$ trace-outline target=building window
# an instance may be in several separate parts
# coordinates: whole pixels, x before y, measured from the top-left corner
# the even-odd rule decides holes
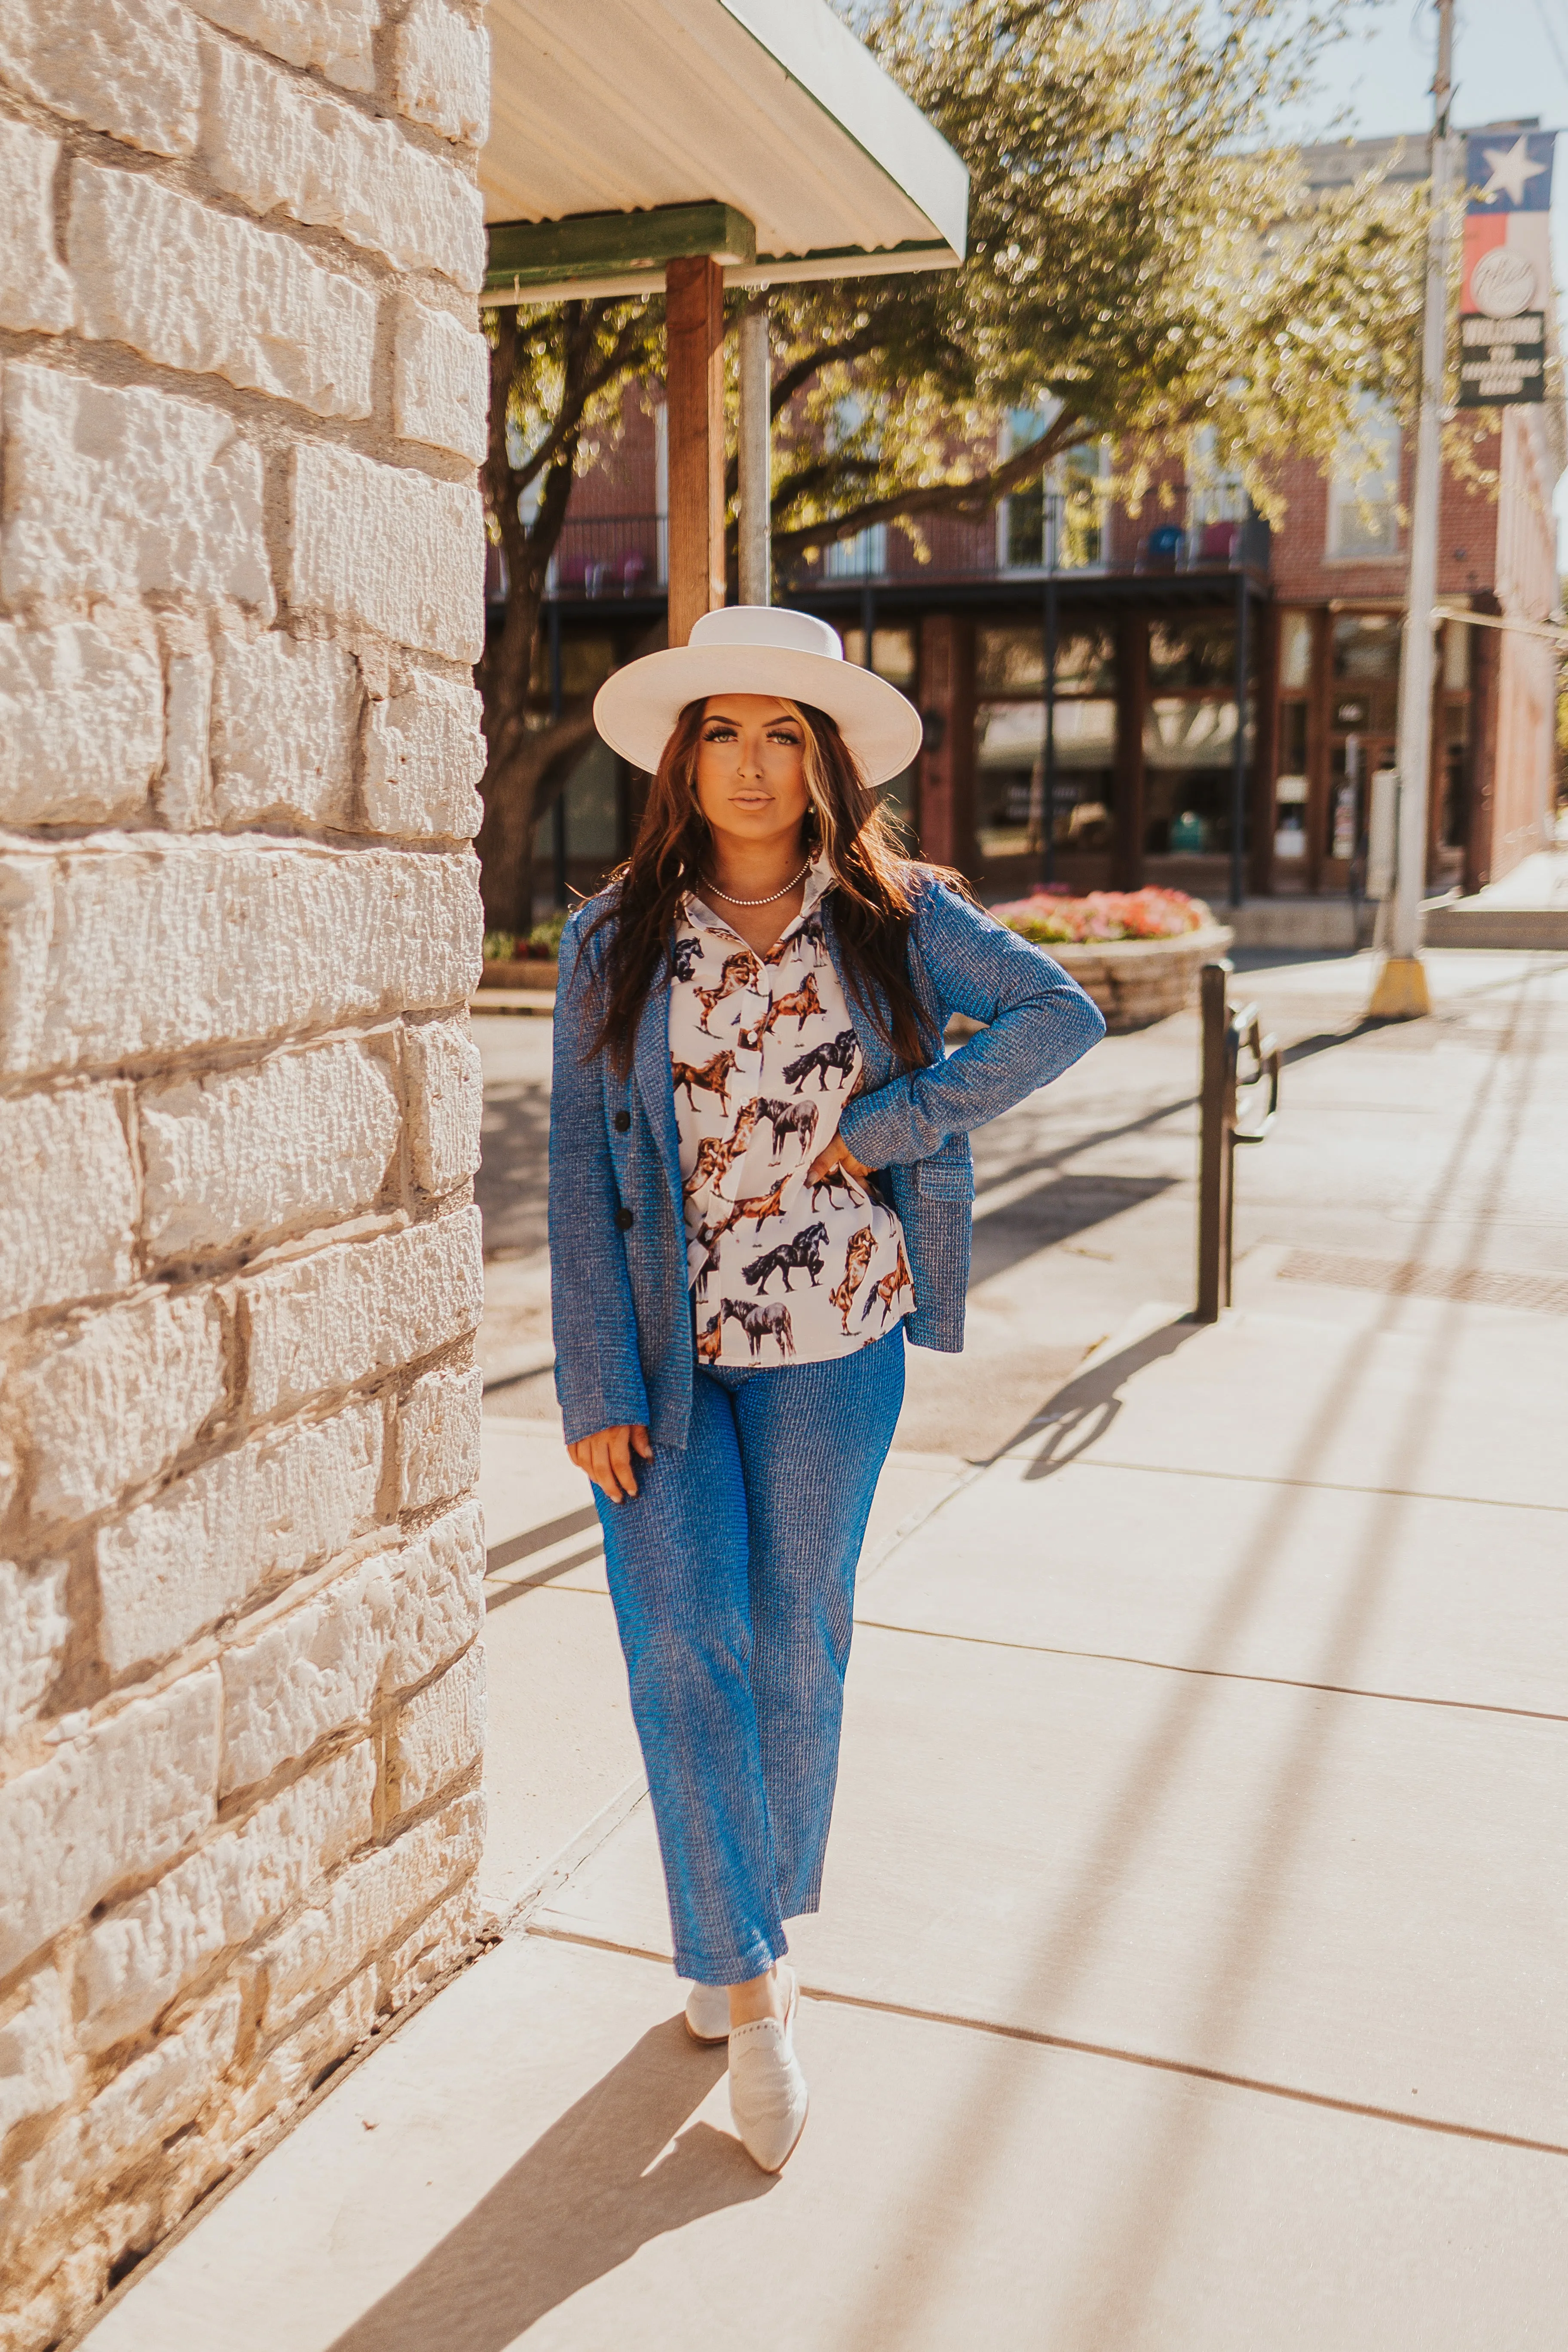
[[[1386,561],[1398,555],[1400,537],[1398,508],[1401,445],[1398,423],[1385,403],[1364,397],[1359,405],[1356,435],[1342,446],[1331,468],[1328,501],[1328,557],[1332,560]]]
[[[1150,700],[1144,719],[1145,790],[1144,854],[1154,857],[1216,855],[1229,851],[1237,710],[1235,696],[1236,635],[1232,619],[1216,618],[1152,623],[1149,639]]]
[[[872,656],[870,666],[876,674],[903,691],[913,688],[917,667],[914,629],[905,626],[876,627],[872,633]],[[864,629],[853,626],[841,632],[846,660],[858,667],[866,667]]]
[[[1107,546],[1107,503],[1110,465],[1110,444],[1103,439],[1066,451],[1049,468],[1045,503],[1046,563],[1058,572],[1097,571],[1104,569]]]
[[[976,714],[976,837],[984,860],[1041,854],[1046,828],[1046,750],[1045,656],[1042,631],[1037,625],[983,625],[976,635],[976,682],[981,699]],[[1117,733],[1114,646],[1108,630],[1068,625],[1058,633],[1053,725],[1054,740],[1053,834],[1058,856],[1108,852],[1110,839]]]
[[[872,525],[851,536],[833,541],[825,551],[822,577],[830,580],[880,578],[886,576],[888,536],[886,524]]]
[[[1302,860],[1308,854],[1307,823],[1309,791],[1308,761],[1308,717],[1312,660],[1312,615],[1307,611],[1285,611],[1280,617],[1279,680],[1280,699],[1274,846],[1276,858]]]

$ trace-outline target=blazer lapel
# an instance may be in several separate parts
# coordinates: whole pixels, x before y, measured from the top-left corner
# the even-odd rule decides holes
[[[634,1072],[650,1126],[658,1143],[661,1166],[672,1198],[679,1212],[682,1201],[678,1137],[669,1055],[669,966],[668,959],[655,973],[640,1016],[634,1052]]]
[[[842,992],[861,1054],[865,1089],[882,1086],[892,1074],[892,1054],[847,978],[834,918],[830,893],[822,903],[825,944]]]

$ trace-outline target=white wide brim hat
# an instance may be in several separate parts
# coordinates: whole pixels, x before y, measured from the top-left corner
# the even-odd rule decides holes
[[[832,717],[870,784],[883,783],[908,767],[922,744],[921,719],[908,699],[883,678],[846,660],[839,636],[826,623],[803,613],[774,607],[736,606],[709,613],[695,623],[688,646],[645,655],[612,674],[597,692],[594,706],[595,725],[608,745],[641,771],[654,772],[681,710],[692,701],[723,692],[770,695],[819,709]]]

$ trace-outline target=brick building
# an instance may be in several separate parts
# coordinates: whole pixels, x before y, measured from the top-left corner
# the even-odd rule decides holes
[[[834,621],[853,659],[866,658],[918,700],[928,726],[917,767],[894,788],[927,855],[957,864],[995,896],[1045,875],[1083,887],[1162,883],[1223,898],[1237,876],[1248,897],[1349,901],[1360,895],[1373,777],[1393,760],[1413,449],[1372,410],[1342,468],[1289,465],[1279,483],[1285,519],[1271,531],[1224,477],[1174,464],[1137,515],[1094,497],[1104,454],[1079,452],[1047,488],[1007,501],[991,524],[922,523],[926,561],[898,529],[872,530],[793,568],[774,592]],[[1429,883],[1474,889],[1542,843],[1553,791],[1554,656],[1550,644],[1514,631],[1442,624],[1430,798]],[[577,487],[561,548],[536,685],[540,698],[586,691],[659,625],[666,483],[657,385],[629,402],[619,444]],[[1552,489],[1568,457],[1562,402],[1504,411],[1475,456],[1499,477],[1495,494],[1445,476],[1438,590],[1444,603],[1499,619],[1542,621],[1557,603]],[[598,747],[583,756],[539,835],[536,887],[590,887],[627,842],[632,780]],[[1310,177],[1324,187],[1384,163],[1394,180],[1425,175],[1425,142],[1417,138],[1308,150]],[[1238,660],[1245,662],[1247,731],[1237,742]]]
[[[288,0],[94,0],[58,9],[0,7],[0,883],[7,915],[0,1002],[0,1118],[8,1181],[0,1217],[0,2339],[18,2352],[59,2340],[105,2288],[373,2028],[473,1945],[480,1827],[482,1540],[476,1502],[479,1076],[465,1009],[480,956],[475,832],[482,523],[474,478],[487,384],[475,301],[486,256],[475,165],[489,72],[479,8],[418,0],[387,25],[374,0],[302,10]]]

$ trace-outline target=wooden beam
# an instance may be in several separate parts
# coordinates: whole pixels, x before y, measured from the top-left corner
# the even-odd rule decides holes
[[[485,286],[486,295],[570,279],[613,278],[633,272],[647,272],[656,291],[658,273],[673,258],[703,257],[733,266],[755,262],[755,226],[732,206],[715,202],[573,216],[557,221],[492,224],[488,232],[489,255]]]
[[[685,645],[695,620],[725,604],[723,341],[722,268],[706,257],[671,260],[666,269],[668,369],[667,383],[668,455],[668,644]]]

